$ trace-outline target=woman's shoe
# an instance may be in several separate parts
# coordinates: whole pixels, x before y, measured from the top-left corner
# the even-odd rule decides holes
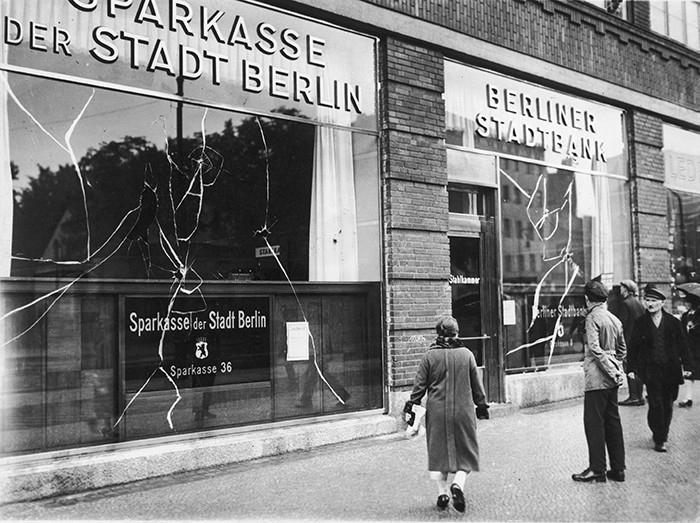
[[[438,496],[436,504],[438,509],[442,510],[446,509],[449,503],[450,498],[447,494],[443,494]]]
[[[693,403],[693,401],[691,400],[685,400],[687,401],[683,401],[678,404],[680,408],[692,407]]]
[[[464,495],[462,489],[456,484],[452,484],[450,488],[452,495],[453,505],[456,510],[460,512],[464,512],[466,507]]]

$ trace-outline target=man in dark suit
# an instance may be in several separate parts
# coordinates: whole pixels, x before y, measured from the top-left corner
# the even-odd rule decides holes
[[[646,386],[648,402],[648,424],[653,434],[654,448],[657,452],[667,452],[666,443],[672,418],[673,404],[677,398],[680,384],[684,382],[683,377],[689,375],[692,367],[692,360],[686,338],[679,320],[662,309],[667,296],[654,285],[649,283],[644,290],[645,313],[635,321],[627,356],[628,373],[633,379],[638,376]]]
[[[620,301],[617,312],[614,313],[620,320],[623,326],[624,337],[627,346],[629,346],[633,327],[636,319],[643,315],[645,311],[645,307],[637,297],[638,292],[638,288],[634,281],[628,279],[620,282]],[[642,406],[646,403],[643,398],[643,384],[639,378],[632,378],[628,377],[627,379],[629,394],[628,398],[618,403],[622,406]],[[625,368],[627,368],[627,361],[625,361]]]

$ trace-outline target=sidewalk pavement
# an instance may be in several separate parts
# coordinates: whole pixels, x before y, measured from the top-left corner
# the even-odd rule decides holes
[[[582,398],[479,421],[481,471],[468,476],[465,489],[467,509],[463,515],[450,508],[443,512],[435,508],[436,491],[427,474],[425,436],[407,440],[401,435],[384,436],[307,451],[98,490],[92,492],[0,507],[0,520],[136,520],[391,521],[700,521],[700,405],[687,409],[675,408],[666,455],[654,451],[646,419],[647,407],[620,407],[627,450],[627,480],[623,483],[614,482],[585,484],[573,482],[570,475],[587,467],[587,447],[582,427]]]

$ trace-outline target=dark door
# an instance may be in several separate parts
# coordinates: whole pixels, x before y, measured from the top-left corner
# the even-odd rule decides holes
[[[460,337],[466,346],[475,354],[488,400],[492,402],[499,402],[503,400],[503,381],[498,340],[499,311],[498,297],[495,226],[492,219],[483,219],[479,221],[479,230],[458,231],[451,227],[450,244],[451,273],[449,278],[452,294],[452,313],[459,323]]]

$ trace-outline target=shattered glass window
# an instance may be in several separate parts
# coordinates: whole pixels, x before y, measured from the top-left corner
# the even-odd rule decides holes
[[[324,281],[332,278],[354,281],[378,280],[378,207],[371,155],[374,138],[283,120],[256,117],[105,91],[10,74],[11,91],[23,104],[8,103],[14,196],[14,212],[12,276],[71,277],[87,271],[91,278],[125,278],[168,279],[187,269],[195,280],[284,281],[286,277],[265,244],[269,241],[292,281]],[[322,159],[315,156],[316,143],[325,139],[325,131],[351,154],[346,171],[339,173],[335,183],[345,184],[336,204],[345,214],[328,209],[328,195],[319,179]],[[59,96],[66,103],[46,105],[45,98]],[[279,108],[280,115],[298,115],[294,109]],[[73,128],[68,145],[57,140]],[[356,190],[370,197],[357,205]],[[327,239],[337,249],[321,253]],[[260,232],[267,217],[269,231]],[[76,171],[70,158],[78,158]]]
[[[91,445],[382,407],[381,254],[373,39],[252,4],[232,1],[109,3],[87,1],[49,2],[3,0],[2,71],[0,75],[0,164],[5,174],[0,185],[0,326],[5,381],[0,424],[3,431],[3,453],[16,454]],[[356,46],[350,58],[345,47]]]
[[[582,360],[583,342],[579,325],[583,318],[585,309],[581,287],[586,280],[599,276],[611,288],[613,283],[627,277],[631,264],[631,233],[629,228],[615,225],[630,222],[630,207],[627,185],[623,180],[551,168],[523,162],[511,174],[501,169],[501,185],[520,192],[523,197],[520,204],[510,201],[501,203],[502,218],[521,224],[519,233],[511,237],[504,236],[501,244],[505,255],[518,253],[519,259],[528,257],[529,261],[510,268],[503,273],[503,293],[514,302],[528,323],[505,327],[506,335],[508,368],[539,367]]]
[[[579,325],[585,314],[582,287],[588,279],[599,277],[609,288],[632,273],[631,215],[627,171],[624,114],[621,110],[516,79],[447,60],[445,64],[446,82],[446,137],[449,158],[460,157],[462,161],[447,162],[449,179],[483,180],[490,186],[491,166],[469,160],[477,153],[491,152],[498,165],[500,239],[502,267],[502,298],[515,312],[503,328],[507,371],[517,371],[579,361],[583,358],[583,344]]]

